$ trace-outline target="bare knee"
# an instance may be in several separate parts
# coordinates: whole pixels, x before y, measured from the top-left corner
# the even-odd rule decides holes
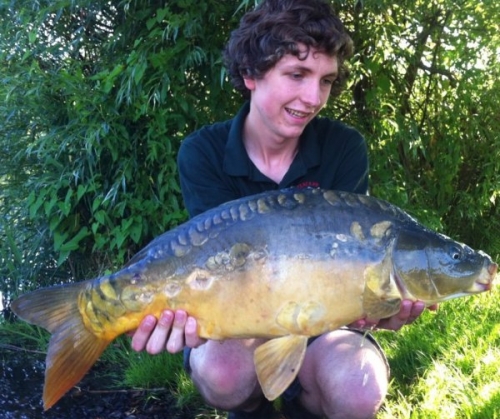
[[[191,376],[196,386],[207,403],[223,410],[232,410],[246,404],[255,394],[259,388],[253,363],[253,349],[248,353],[243,349],[239,348],[233,342],[228,345],[217,342],[209,342],[197,349],[192,351],[190,363],[192,371]]]
[[[305,406],[314,413],[322,414],[330,418],[368,419],[374,417],[381,406],[386,395],[388,386],[388,370],[385,358],[371,341],[359,334],[347,331],[338,331],[324,336],[312,345],[308,350],[303,368],[299,375],[304,391],[301,396],[301,400]]]
[[[333,399],[326,397],[323,409],[329,417],[336,418],[365,419],[370,419],[375,417],[382,404],[387,392],[387,380],[379,377],[375,378],[369,378],[370,373],[366,373],[366,383],[358,377],[349,382],[348,380],[342,389]]]

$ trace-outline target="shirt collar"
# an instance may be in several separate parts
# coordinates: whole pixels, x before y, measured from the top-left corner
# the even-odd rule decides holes
[[[245,176],[252,177],[252,172],[253,164],[249,158],[243,143],[243,130],[245,120],[250,110],[250,103],[246,102],[233,119],[229,130],[228,139],[225,149],[224,163],[224,170],[228,175],[237,176]],[[309,169],[320,164],[321,160],[321,148],[318,134],[316,129],[315,118],[305,128],[300,138],[299,146],[299,150],[289,171],[294,177],[302,176]]]

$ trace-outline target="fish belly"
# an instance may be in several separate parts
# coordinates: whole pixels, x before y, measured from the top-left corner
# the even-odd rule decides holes
[[[362,299],[364,284],[362,272],[351,264],[333,267],[331,263],[305,260],[294,260],[260,266],[249,266],[247,271],[233,273],[212,282],[211,289],[202,291],[189,288],[186,293],[195,304],[189,304],[188,311],[197,318],[200,326],[200,334],[206,338],[217,339],[256,337],[274,337],[292,334],[312,336],[320,334],[361,318],[363,314],[363,306]],[[354,275],[355,269],[361,275]]]

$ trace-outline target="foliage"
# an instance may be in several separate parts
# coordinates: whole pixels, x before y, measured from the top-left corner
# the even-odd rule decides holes
[[[143,352],[138,353],[130,349],[130,337],[119,337],[106,350],[100,360],[104,363],[114,367],[105,374],[112,386],[119,388],[128,388],[147,389],[151,391],[158,389],[168,389],[175,399],[175,406],[180,409],[189,408],[208,409],[191,379],[183,367],[183,353],[172,354],[165,352],[152,356]],[[0,326],[0,338],[2,330]]]
[[[181,1],[174,4],[159,2],[85,2],[3,3],[2,22],[9,29],[2,37],[1,63],[6,100],[3,110],[6,122],[1,128],[2,144],[8,152],[5,176],[20,176],[22,180],[7,179],[10,185],[21,184],[30,221],[47,226],[60,265],[74,251],[96,258],[110,256],[105,265],[124,262],[137,248],[184,218],[176,175],[175,151],[184,135],[210,120],[226,118],[233,109],[214,106],[225,92],[221,87],[221,70],[220,50],[234,22],[233,8],[218,2]]]
[[[356,2],[350,7],[343,2],[336,2],[353,34],[357,51],[353,64],[354,75],[350,95],[346,102],[349,106],[347,116],[351,122],[365,133],[370,145],[372,168],[372,194],[384,197],[414,212],[434,227],[440,227],[475,246],[490,243],[479,243],[475,231],[485,225],[476,225],[483,217],[489,224],[498,214],[497,198],[500,182],[500,168],[497,150],[500,146],[497,103],[500,86],[498,80],[500,66],[498,21],[491,16],[498,16],[500,8],[497,2],[488,1],[480,3],[464,0],[457,2],[434,0],[398,3],[385,1],[369,2]]]
[[[486,230],[500,231],[498,203],[500,176],[498,113],[500,58],[499,20],[491,18],[500,14],[499,2],[488,1],[479,3],[466,0],[455,2],[434,0],[397,3],[386,1],[354,3],[351,8],[343,2],[336,2],[352,31],[357,50],[353,65],[354,76],[348,104],[356,110],[347,114],[349,120],[367,135],[371,151],[372,173],[372,192],[406,208],[434,228],[440,228],[475,247],[483,246],[498,256],[500,249],[498,234],[487,234]]]
[[[5,321],[0,318],[0,348],[4,345],[8,346],[13,345],[18,349],[22,349],[43,352],[47,350],[50,334],[43,329],[24,322],[13,322]]]

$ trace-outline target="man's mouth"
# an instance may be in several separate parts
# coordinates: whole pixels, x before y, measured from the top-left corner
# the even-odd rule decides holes
[[[288,108],[285,108],[286,110],[291,116],[299,118],[304,118],[308,117],[311,113],[312,112],[302,112]]]

